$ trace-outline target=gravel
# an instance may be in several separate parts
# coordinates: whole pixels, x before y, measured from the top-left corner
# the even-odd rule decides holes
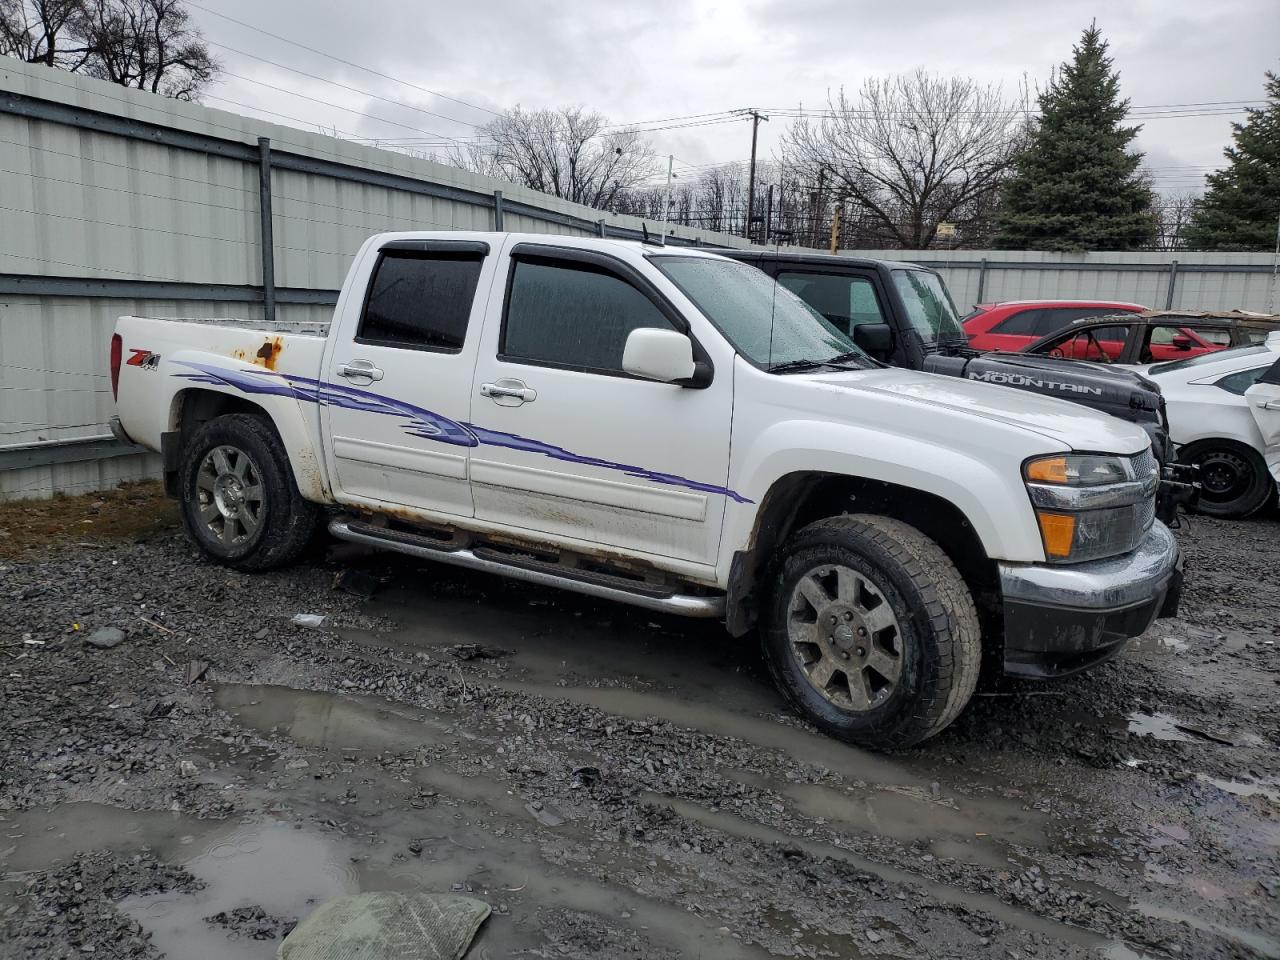
[[[1280,693],[1280,534],[1275,518],[1229,523],[1197,519],[1178,533],[1189,563],[1185,607],[1107,665],[1080,677],[1043,685],[987,679],[963,716],[937,739],[902,755],[870,755],[819,736],[780,705],[756,648],[715,628],[342,546],[293,569],[252,577],[207,564],[175,529],[144,524],[144,539],[59,545],[0,563],[0,595],[9,605],[0,633],[0,957],[183,956],[143,904],[160,892],[214,958],[268,957],[289,926],[331,896],[376,888],[466,892],[494,906],[470,955],[702,957],[827,956],[1172,956],[1218,958],[1279,955]],[[298,613],[325,617],[319,626],[294,625]]]

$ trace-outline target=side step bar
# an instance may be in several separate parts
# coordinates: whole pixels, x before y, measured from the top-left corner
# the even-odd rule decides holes
[[[470,548],[461,547],[400,530],[389,530],[354,520],[335,519],[327,526],[330,534],[340,539],[536,584],[565,590],[657,611],[698,618],[723,618],[725,614],[725,596],[699,596],[665,592],[645,584],[628,585],[624,578],[581,570],[559,569],[555,564],[520,558],[507,559],[492,551],[485,551],[483,556]]]

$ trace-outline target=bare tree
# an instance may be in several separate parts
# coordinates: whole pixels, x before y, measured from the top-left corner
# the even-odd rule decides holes
[[[910,249],[924,249],[934,242],[939,222],[951,221],[986,196],[998,190],[1020,142],[1022,126],[1017,106],[1004,100],[998,87],[982,87],[965,78],[939,78],[919,69],[911,74],[866,81],[854,100],[842,91],[829,101],[829,110],[816,122],[802,116],[783,137],[782,156],[787,167],[804,172],[814,182],[825,179],[826,189],[853,202],[889,242]]]
[[[181,0],[0,0],[0,53],[85,74],[114,83],[191,101],[215,78],[219,68]]]
[[[0,54],[13,56],[30,63],[41,63],[74,71],[84,66],[89,52],[76,40],[71,39],[71,23],[83,6],[83,0],[0,0]]]
[[[518,106],[477,130],[483,140],[449,151],[448,162],[476,172],[500,176],[539,191],[596,208],[612,208],[619,196],[654,175],[654,156],[651,146],[637,131],[611,129],[603,116],[580,107],[527,111]]]
[[[1153,211],[1156,220],[1157,230],[1154,244],[1156,249],[1167,251],[1177,250],[1185,248],[1184,233],[1201,201],[1201,195],[1195,191],[1185,191],[1163,196],[1157,194],[1157,201]]]
[[[191,25],[189,14],[180,0],[84,0],[75,28],[93,52],[85,68],[86,73],[111,82],[185,100],[193,100],[216,75],[218,66],[199,32]]]

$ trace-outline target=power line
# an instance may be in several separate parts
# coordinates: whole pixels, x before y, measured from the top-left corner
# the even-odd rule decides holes
[[[299,48],[396,83],[402,84],[428,94],[499,117],[501,112],[420,86],[409,81],[389,75],[274,33],[219,12],[209,9],[198,3],[188,0],[188,5],[209,14]]]

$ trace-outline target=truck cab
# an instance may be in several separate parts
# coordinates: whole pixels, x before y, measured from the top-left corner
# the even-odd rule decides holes
[[[163,453],[166,478],[192,539],[211,558],[240,570],[264,570],[291,562],[320,528],[341,539],[659,611],[722,619],[733,636],[759,635],[776,685],[805,717],[835,736],[876,747],[904,747],[939,732],[958,715],[974,690],[984,650],[1011,674],[1055,677],[1097,664],[1178,604],[1181,576],[1177,542],[1153,514],[1158,469],[1142,429],[1075,405],[977,383],[886,366],[866,356],[850,332],[753,267],[705,251],[582,237],[460,232],[375,235],[357,253],[327,329],[233,322],[120,317],[111,349],[119,434]]]

